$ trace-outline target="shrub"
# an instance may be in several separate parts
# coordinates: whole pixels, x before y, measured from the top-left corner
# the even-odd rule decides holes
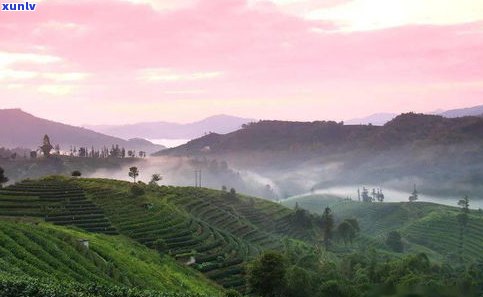
[[[145,191],[143,186],[138,184],[133,184],[130,189],[130,192],[132,196],[136,197],[141,196],[145,194]]]
[[[231,289],[227,291],[226,290],[225,297],[242,297],[242,296],[239,292],[232,289]]]
[[[71,174],[73,177],[79,177],[83,174],[78,170],[73,171]]]
[[[403,252],[403,244],[402,242],[400,233],[396,231],[392,231],[390,232],[389,232],[387,237],[386,240],[386,245],[396,252]]]

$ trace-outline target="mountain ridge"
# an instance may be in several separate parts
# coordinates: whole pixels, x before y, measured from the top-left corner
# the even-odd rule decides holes
[[[446,110],[439,109],[431,112],[425,114],[439,115],[450,118],[469,116],[483,116],[483,105],[477,105],[477,106]],[[371,124],[381,126],[385,124],[397,116],[397,113],[392,113],[380,112],[366,116],[358,118],[351,119],[344,121],[347,124]]]
[[[181,146],[156,153],[156,155],[172,154],[176,155],[181,154],[204,154],[241,151],[242,150],[293,150],[294,146],[298,148],[311,147],[312,149],[332,147],[336,145],[338,150],[345,149],[353,149],[354,147],[387,148],[406,143],[416,142],[421,143],[442,143],[460,141],[471,141],[483,138],[483,119],[478,117],[448,118],[437,115],[431,115],[408,113],[399,115],[383,126],[363,125],[347,125],[330,121],[304,122],[272,121],[262,121],[248,125],[243,129],[224,135],[213,133],[191,141]]]
[[[160,139],[164,138],[171,139],[190,139],[200,137],[209,132],[216,132],[222,134],[232,132],[239,129],[243,125],[254,121],[254,119],[242,118],[223,114],[219,114],[197,121],[190,123],[182,124],[162,121],[144,122],[122,125],[84,125],[93,130],[126,139],[136,137],[141,137],[149,139]]]
[[[151,152],[165,148],[163,146],[154,144],[146,140],[137,138],[126,140],[97,132],[84,128],[53,121],[37,117],[20,109],[0,109],[0,145],[9,148],[21,147],[35,149],[42,143],[42,138],[45,134],[49,135],[52,145],[60,144],[62,150],[71,146],[97,147],[117,145],[130,149],[141,150]]]

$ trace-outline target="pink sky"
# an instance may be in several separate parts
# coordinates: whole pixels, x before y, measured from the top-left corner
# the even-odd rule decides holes
[[[349,119],[377,112],[424,112],[483,104],[483,1],[467,0],[269,0],[75,0],[38,0],[35,12],[0,12],[0,108],[19,107],[38,116],[73,124],[127,123],[158,120],[187,122],[222,113],[254,118],[296,120]]]

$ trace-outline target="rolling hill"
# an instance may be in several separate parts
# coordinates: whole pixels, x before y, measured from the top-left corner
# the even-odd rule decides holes
[[[92,179],[71,179],[58,177],[39,180],[27,180],[0,190],[0,217],[27,218],[44,221],[60,226],[69,226],[79,228],[87,232],[100,233],[113,236],[129,237],[146,247],[153,249],[177,259],[180,264],[191,267],[203,273],[210,279],[227,288],[233,288],[245,291],[245,264],[266,249],[283,249],[286,239],[299,240],[310,242],[318,235],[316,229],[302,227],[293,222],[293,211],[272,202],[201,188],[155,187],[141,186],[146,193],[136,194],[131,191],[132,183],[112,180]]]
[[[201,137],[207,133],[213,132],[223,134],[231,132],[240,129],[242,125],[255,121],[252,119],[243,118],[226,115],[215,115],[196,122],[186,124],[182,124],[166,122],[156,122],[140,123],[125,125],[86,125],[87,128],[103,133],[127,139],[137,137],[142,137],[148,139],[191,139]]]
[[[312,196],[289,199],[283,205],[230,192],[189,187],[158,186],[105,179],[84,179],[57,177],[48,177],[38,180],[26,180],[0,190],[0,287],[30,297],[34,288],[36,296],[103,296],[123,297],[220,296],[226,293],[222,287],[235,289],[246,294],[245,274],[247,263],[257,257],[261,252],[271,250],[288,252],[303,267],[321,267],[325,278],[342,268],[345,272],[352,261],[356,263],[374,255],[382,258],[380,265],[387,265],[388,261],[411,261],[428,256],[435,265],[443,263],[460,263],[459,244],[458,209],[429,203],[363,203],[341,199],[335,196]],[[361,231],[349,245],[341,240],[339,231],[335,231],[330,251],[320,250],[322,232],[319,225],[321,217],[308,214],[303,208],[320,213],[328,205],[332,208],[336,226],[346,218],[357,218]],[[483,214],[472,210],[464,239],[463,258],[470,263],[476,263],[483,252]],[[402,236],[404,253],[393,250],[385,241],[389,231],[398,231]],[[61,295],[56,292],[69,292],[69,295]],[[406,254],[414,255],[403,259]]]
[[[362,232],[366,236],[358,238],[358,245],[380,248],[385,246],[384,242],[387,235],[390,231],[399,231],[404,239],[406,252],[424,252],[439,261],[444,261],[452,257],[456,258],[459,246],[460,227],[456,217],[462,211],[455,207],[425,202],[418,202],[382,203],[378,202],[368,203],[347,200],[328,195],[313,195],[300,197],[283,201],[283,205],[294,208],[295,204],[316,213],[322,213],[327,206],[331,207],[337,222],[347,218],[357,218]],[[480,259],[483,254],[483,215],[481,211],[474,210],[470,212],[468,232],[465,239],[464,250],[465,257],[469,260]]]
[[[42,143],[43,136],[46,134],[50,137],[52,145],[59,144],[62,149],[67,150],[72,146],[94,147],[99,148],[105,147],[110,147],[117,144],[128,149],[140,150],[148,152],[153,152],[164,148],[164,147],[139,138],[127,140],[103,134],[86,129],[38,118],[19,109],[4,109],[0,111],[0,146],[11,148],[20,147],[32,149],[38,148]]]
[[[383,126],[363,125],[346,125],[334,122],[295,122],[263,121],[251,124],[243,129],[223,135],[213,133],[178,147],[159,152],[153,155],[160,156],[188,156],[227,161],[230,167],[243,171],[250,171],[262,176],[282,198],[308,192],[312,189],[359,184],[374,184],[399,190],[404,190],[416,183],[428,194],[440,196],[460,195],[465,193],[475,197],[481,197],[483,187],[479,181],[483,179],[483,117],[446,118],[442,116],[409,113],[400,115]]]
[[[202,275],[182,266],[171,259],[132,241],[128,237],[96,234],[80,230],[55,226],[49,224],[36,222],[8,220],[2,219],[0,227],[0,247],[1,261],[0,276],[7,274],[19,277],[30,277],[51,282],[71,282],[84,284],[93,283],[106,286],[131,287],[154,290],[169,293],[189,293],[194,294],[201,293],[207,296],[220,295],[221,289],[214,284],[206,280]],[[82,243],[88,242],[88,248]]]
[[[483,137],[483,119],[478,117],[471,117],[448,119],[440,116],[409,113],[398,116],[383,126],[361,125],[346,125],[334,122],[298,122],[262,121],[248,125],[246,128],[224,135],[214,133],[189,142],[184,145],[157,153],[157,155],[191,155],[229,153],[244,151],[285,151],[304,150],[309,151],[344,150],[352,150],[357,148],[382,150],[407,144],[419,143],[423,145],[452,144],[458,144],[465,142],[481,141]]]

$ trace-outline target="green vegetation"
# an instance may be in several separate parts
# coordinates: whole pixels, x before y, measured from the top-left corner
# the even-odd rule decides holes
[[[178,147],[160,151],[154,155],[164,155],[190,157],[197,156],[211,160],[223,160],[242,169],[253,171],[272,180],[278,194],[284,197],[303,193],[307,188],[322,189],[344,184],[349,181],[354,184],[370,184],[375,181],[380,184],[391,183],[411,177],[421,181],[418,190],[430,195],[439,196],[457,195],[469,191],[477,198],[483,197],[483,137],[483,117],[467,117],[448,119],[440,116],[408,113],[398,116],[383,126],[359,125],[349,125],[328,121],[300,122],[272,121],[262,121],[247,125],[243,129],[227,134],[209,134]],[[259,192],[263,197],[276,200],[270,193]],[[405,190],[406,185],[394,185],[400,190]],[[314,184],[306,185],[309,180],[314,180]],[[323,173],[325,168],[329,168],[327,173]],[[203,151],[208,147],[210,151]]]
[[[148,290],[144,290],[115,286],[92,284],[85,284],[70,282],[55,282],[51,280],[47,281],[42,281],[34,278],[14,276],[0,274],[0,297],[26,296],[31,297],[195,297],[212,296],[203,294],[189,293],[179,293],[163,292]]]
[[[266,297],[304,297],[308,296],[369,297],[393,296],[420,297],[458,297],[462,296],[473,297],[479,297],[483,290],[483,262],[478,262],[465,267],[455,267],[432,263],[426,255],[421,253],[398,258],[385,254],[381,254],[376,251],[361,252],[342,255],[332,260],[326,258],[319,262],[320,255],[288,249],[284,253],[268,252],[262,255],[250,265],[248,277],[251,292],[257,296]]]
[[[202,272],[207,276],[225,287],[245,291],[245,263],[266,249],[282,249],[282,239],[286,237],[302,240],[311,240],[315,238],[314,228],[306,229],[296,224],[291,210],[270,202],[241,196],[232,191],[224,192],[200,188],[185,188],[136,184],[118,181],[97,179],[79,179],[74,182],[84,190],[89,198],[102,208],[113,224],[120,233],[130,237],[147,246],[168,254]],[[145,192],[133,198],[132,186],[142,187]]]
[[[178,264],[170,258],[159,254],[122,236],[110,236],[91,233],[43,223],[3,220],[0,229],[0,248],[1,260],[0,275],[7,273],[12,276],[27,277],[58,282],[93,283],[108,286],[135,287],[166,292],[183,292],[213,294],[218,295],[220,290],[208,282],[201,276]]]
[[[294,207],[296,203],[299,208],[304,208],[322,214],[328,205],[333,211],[335,220],[339,224],[346,219],[357,218],[361,232],[354,240],[351,250],[381,249],[389,251],[400,251],[401,247],[386,244],[388,237],[395,238],[391,232],[395,231],[400,234],[405,253],[425,252],[430,258],[440,262],[448,260],[458,262],[460,255],[467,261],[471,261],[481,259],[483,254],[483,218],[477,210],[470,210],[466,208],[464,202],[461,209],[427,202],[373,203],[365,203],[343,199],[328,195],[313,195],[284,201],[283,204],[289,207]],[[455,198],[455,206],[460,199]]]
[[[390,296],[480,296],[483,291],[483,218],[481,214],[468,208],[469,200],[463,199],[459,208],[420,202],[404,203],[361,203],[335,197],[312,196],[287,200],[294,210],[279,204],[238,194],[234,191],[217,191],[204,188],[159,186],[154,182],[149,184],[103,179],[50,177],[39,180],[26,180],[0,190],[0,288],[16,292],[14,296],[118,296],[131,297],[172,296],[177,293],[212,296],[240,296],[244,294],[265,297],[307,297],[340,296],[355,297]],[[304,208],[320,212],[314,215]]]

